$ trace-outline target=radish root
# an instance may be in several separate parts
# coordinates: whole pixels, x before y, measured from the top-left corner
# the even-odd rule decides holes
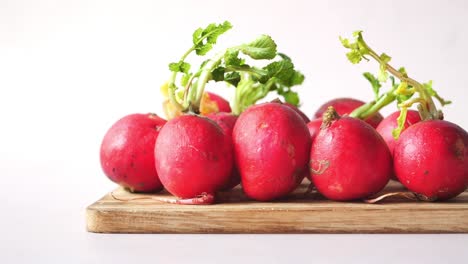
[[[383,194],[377,197],[363,200],[365,203],[372,204],[377,203],[387,198],[392,197],[398,197],[405,198],[410,200],[417,201],[431,202],[437,199],[435,198],[431,198],[424,195],[413,192],[405,191],[407,192],[394,192]]]
[[[212,194],[203,193],[193,198],[182,199],[172,198],[167,198],[151,196],[146,196],[138,197],[127,199],[120,198],[115,196],[115,195],[112,191],[110,194],[112,198],[119,201],[128,202],[138,200],[152,200],[164,203],[174,204],[191,205],[207,205],[214,204],[215,202],[215,196]]]

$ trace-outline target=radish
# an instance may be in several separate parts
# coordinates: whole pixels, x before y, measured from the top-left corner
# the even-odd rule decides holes
[[[318,118],[313,120],[308,123],[307,124],[308,129],[311,136],[312,142],[313,142],[316,136],[319,132],[323,121],[322,122],[322,118]]]
[[[293,104],[287,102],[283,102],[279,99],[276,99],[271,101],[273,103],[278,103],[288,107],[295,111],[304,121],[306,124],[310,122],[310,120],[299,108],[299,107]]]
[[[232,127],[235,120],[234,116],[219,115],[214,117],[219,125],[207,118],[199,116],[203,111],[202,100],[206,94],[204,90],[206,85],[209,81],[223,81],[236,87],[235,91],[234,114],[239,114],[247,107],[266,96],[271,91],[275,91],[292,102],[298,104],[298,95],[289,88],[303,82],[303,75],[294,70],[293,64],[287,56],[277,53],[275,44],[271,37],[263,35],[251,42],[231,47],[207,60],[194,73],[189,72],[191,67],[185,60],[189,54],[195,51],[197,55],[204,55],[212,48],[219,36],[231,28],[229,21],[222,24],[211,24],[204,28],[197,29],[193,35],[193,46],[182,56],[180,60],[169,64],[172,74],[167,84],[167,91],[170,107],[184,114],[169,121],[161,131],[154,150],[156,169],[163,185],[170,193],[180,198],[174,203],[195,204],[206,204],[213,203],[216,193],[222,189],[226,189],[237,183],[233,169]],[[242,53],[254,60],[266,60],[279,59],[272,62],[261,69],[245,64],[243,59],[239,57]],[[181,81],[183,88],[179,89],[176,84],[177,76],[179,72],[183,74]],[[210,100],[218,100],[212,96],[208,95]]]
[[[383,137],[387,144],[391,153],[393,153],[394,148],[396,141],[393,135],[393,130],[398,127],[398,118],[401,112],[397,111],[386,117],[382,121],[376,129],[379,134]],[[405,123],[404,122],[403,130],[414,124],[421,121],[420,115],[419,115],[418,111],[408,110]]]
[[[228,101],[222,97],[214,93],[210,92],[206,92],[207,97],[206,100],[209,101],[210,101],[215,103],[218,111],[215,112],[224,112],[229,113],[231,112],[231,108]],[[204,104],[203,100],[206,98],[202,99],[202,108]],[[200,111],[203,113],[203,110]]]
[[[220,113],[210,114],[206,116],[215,122],[220,126],[224,133],[224,134],[229,136],[229,140],[233,139],[232,138],[232,132],[237,119],[237,116],[233,115],[229,113],[222,112],[218,112]],[[238,170],[237,170],[234,166],[230,177],[226,185],[221,188],[222,191],[230,190],[236,186],[240,183],[240,178]]]
[[[194,115],[183,115],[167,122],[165,126],[161,129],[154,151],[156,170],[164,187],[172,194],[183,199],[193,198],[202,195],[213,195],[226,185],[232,172],[233,162],[232,149],[232,145],[230,136],[224,134],[222,129],[213,121],[207,118]]]
[[[344,46],[352,51],[347,54],[349,60],[353,63],[358,63],[364,58],[371,57],[379,63],[380,67],[379,78],[385,80],[390,73],[401,81],[393,92],[399,103],[400,112],[397,122],[397,126],[392,133],[397,140],[393,153],[394,162],[393,166],[395,174],[402,184],[412,192],[417,199],[427,201],[445,200],[455,197],[466,189],[468,185],[468,133],[460,127],[447,121],[443,121],[443,114],[436,107],[432,97],[436,98],[443,106],[450,103],[439,96],[432,87],[432,82],[421,83],[409,77],[404,67],[397,70],[389,64],[391,58],[384,53],[379,55],[367,45],[362,36],[362,31],[354,32],[355,42],[351,42],[347,39],[341,39]],[[423,121],[410,126],[402,133],[407,122],[408,110],[413,104],[418,104],[419,115]],[[402,193],[387,194],[369,201],[375,202],[392,195],[401,195]],[[407,193],[403,193],[404,197],[411,197]],[[416,93],[419,97],[413,97]]]
[[[397,111],[386,117],[382,121],[376,129],[378,133],[382,136],[386,143],[389,148],[391,154],[393,155],[393,152],[396,141],[393,135],[393,131],[398,128],[398,120],[397,120],[401,113],[401,111]],[[412,110],[408,110],[405,123],[404,122],[403,130],[412,125],[416,123],[421,121],[420,114],[416,111]],[[394,174],[390,177],[394,180],[398,180]]]
[[[214,93],[209,92],[205,92],[201,100],[200,113],[205,116],[214,113],[222,112],[226,112],[230,113],[231,109],[227,100],[220,96]],[[169,99],[165,99],[163,103],[163,107],[164,113],[167,119],[171,119],[176,117],[182,115],[182,110],[178,109],[171,103]],[[161,91],[166,98],[168,97],[168,85],[166,84],[161,87]]]
[[[394,152],[394,169],[397,176],[401,183],[405,185],[408,189],[421,195],[427,200],[444,200],[452,198],[465,191],[468,185],[468,133],[460,127],[452,123],[441,120],[427,120],[408,127],[401,135],[396,144]]]
[[[286,103],[288,102],[285,103],[283,104],[289,107],[295,111],[304,121],[306,124],[310,122],[310,119],[296,106],[290,103]]]
[[[160,191],[163,187],[158,177],[155,167],[154,155],[153,154],[155,142],[161,129],[167,121],[154,114],[133,114],[124,117],[116,122],[107,132],[102,142],[100,150],[100,158],[102,169],[107,177],[132,192],[153,192]]]
[[[315,118],[321,118],[322,116],[329,106],[333,106],[336,112],[340,115],[350,114],[354,110],[366,104],[364,102],[356,99],[350,98],[336,98],[325,103],[317,110],[315,114]],[[375,128],[376,128],[383,118],[381,114],[377,112],[364,120]]]
[[[239,116],[234,128],[233,135],[236,165],[240,172],[243,189],[246,195],[253,199],[261,201],[269,201],[283,197],[294,190],[302,180],[307,169],[308,156],[310,149],[311,139],[306,125],[302,118],[289,107],[278,103],[265,103],[258,105],[252,106]]]
[[[272,101],[273,102],[282,104],[290,108],[296,112],[304,121],[307,124],[307,126],[310,121],[310,120],[305,113],[300,110],[297,106],[290,103],[284,103],[280,100],[277,99]],[[306,169],[306,171],[304,171],[304,174],[303,178],[307,177],[308,179],[309,177],[309,173]],[[311,143],[313,138],[314,137],[311,137]],[[309,130],[310,132],[310,128],[308,126]]]
[[[310,174],[312,182],[320,193],[326,197],[333,200],[342,201],[361,199],[368,197],[382,190],[389,180],[392,170],[392,162],[391,155],[384,141],[374,128],[362,120],[346,116],[340,117],[331,105],[323,117],[323,121],[321,130],[316,136],[311,148],[310,159]]]
[[[311,136],[311,142],[313,143],[317,134],[321,131],[320,130],[323,120],[322,122],[322,118],[317,118],[307,123],[307,125],[309,132]],[[311,181],[310,173],[308,171],[305,176],[307,179]],[[309,190],[313,189],[312,188],[312,184],[310,187],[309,185]]]

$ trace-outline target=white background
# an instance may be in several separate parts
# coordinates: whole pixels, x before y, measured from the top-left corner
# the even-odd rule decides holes
[[[351,96],[366,100],[372,99],[371,87],[361,76],[362,71],[376,71],[377,65],[372,62],[357,66],[348,63],[338,40],[339,35],[349,36],[356,29],[364,29],[366,39],[378,51],[391,55],[396,66],[405,66],[411,76],[421,81],[434,80],[434,85],[444,97],[454,100],[454,104],[445,108],[446,118],[468,129],[466,85],[468,62],[468,1],[462,1],[229,1],[70,1],[0,0],[0,174],[1,178],[0,205],[0,258],[2,263],[123,263],[164,260],[171,263],[181,260],[202,263],[238,262],[242,261],[266,263],[317,261],[363,262],[400,262],[451,263],[468,259],[468,235],[236,235],[232,236],[156,235],[98,235],[85,232],[84,208],[115,186],[101,172],[98,156],[100,142],[107,128],[120,117],[135,112],[161,112],[159,87],[168,77],[167,63],[177,59],[190,44],[192,30],[211,22],[231,21],[235,28],[219,40],[219,47],[247,41],[262,33],[270,34],[276,41],[280,50],[288,54],[308,79],[299,90],[303,100],[303,109],[310,117],[318,106],[326,100],[340,96]],[[221,94],[229,97],[233,90],[216,87]]]

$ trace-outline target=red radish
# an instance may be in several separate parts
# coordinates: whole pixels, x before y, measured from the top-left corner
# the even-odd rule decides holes
[[[359,107],[365,104],[364,102],[356,99],[350,98],[337,98],[327,102],[320,107],[315,114],[315,118],[320,118],[329,106],[333,106],[336,112],[340,115],[350,114],[354,110]],[[377,113],[366,119],[364,121],[371,125],[372,127],[376,128],[383,118],[381,114],[377,112]]]
[[[236,163],[240,173],[243,189],[247,196],[253,199],[261,201],[268,201],[283,197],[293,191],[301,182],[307,169],[308,155],[310,150],[311,140],[306,124],[298,114],[289,107],[276,103],[265,103],[250,107],[239,116],[233,131],[233,137]]]
[[[285,102],[287,103],[282,103],[285,105],[289,107],[294,110],[297,114],[299,114],[302,119],[303,119],[306,124],[310,122],[310,119],[296,106],[292,104]]]
[[[214,194],[229,183],[233,169],[232,135],[227,135],[214,121],[198,116],[184,114],[189,113],[205,115],[221,111],[231,111],[226,101],[213,94],[205,93],[206,84],[211,81],[222,81],[235,87],[233,106],[234,114],[238,115],[244,110],[266,96],[273,90],[291,102],[299,103],[299,95],[291,87],[303,83],[304,75],[295,70],[290,58],[277,52],[277,46],[271,37],[266,35],[261,35],[253,41],[228,48],[205,61],[198,69],[191,71],[191,66],[186,60],[190,53],[194,52],[203,57],[216,42],[217,38],[232,27],[230,23],[226,21],[221,24],[211,24],[204,29],[200,28],[193,33],[193,45],[175,62],[169,64],[171,75],[163,91],[167,93],[170,107],[183,114],[179,117],[169,121],[162,130],[155,147],[155,157],[156,169],[165,188],[173,194],[185,199],[190,203],[199,204],[199,200],[191,199],[198,196],[205,198]],[[247,65],[241,57],[237,57],[242,54],[250,58],[249,63],[259,60],[270,63],[262,67],[254,67]],[[179,81],[177,77],[181,73],[185,74],[180,80],[183,87],[178,87]],[[290,110],[295,118],[300,119],[299,115]]]
[[[398,122],[397,120],[400,115],[400,111],[396,111],[382,120],[379,125],[376,129],[377,131],[383,138],[387,144],[391,153],[393,154],[394,147],[396,143],[396,141],[393,135],[393,130],[398,127]],[[421,121],[421,119],[418,111],[408,110],[405,123],[403,129],[405,129],[410,126],[416,123]]]
[[[155,192],[161,190],[163,187],[157,175],[154,163],[154,146],[160,130],[167,121],[154,114],[133,114],[124,117],[115,123],[107,132],[102,142],[100,150],[100,159],[102,168],[106,176],[110,179],[133,192]]]
[[[215,102],[217,105],[219,112],[224,112],[229,113],[231,112],[231,108],[228,101],[222,97],[214,93],[210,92],[206,92],[207,96],[208,94],[208,99]]]
[[[210,92],[206,92],[203,96],[201,102],[200,109],[200,113],[205,116],[211,114],[219,112],[225,112],[230,113],[231,109],[229,105],[229,102],[220,96]],[[173,105],[169,99],[166,99],[163,103],[163,108],[166,118],[170,119],[174,118],[183,114],[182,112]]]
[[[223,131],[225,135],[229,136],[229,139],[232,139],[232,135],[233,129],[237,119],[237,116],[236,116],[232,114],[223,112],[218,112],[220,113],[216,113],[207,115],[207,117],[214,121],[220,126]],[[221,191],[224,191],[232,189],[240,183],[240,176],[238,171],[234,165],[233,170],[230,179],[227,184],[223,187],[222,186]]]
[[[283,102],[279,99],[276,99],[270,102],[275,103],[277,103],[282,104],[290,108],[296,112],[304,121],[306,124],[311,121],[310,120],[298,107],[292,104],[287,102]]]
[[[162,183],[167,190],[172,194],[183,199],[192,198],[202,195],[213,195],[224,186],[225,186],[232,172],[233,162],[231,138],[223,133],[223,130],[213,121],[207,118],[195,115],[183,115],[167,122],[165,126],[161,129],[154,151],[157,172]]]
[[[349,60],[355,64],[370,58],[376,61],[379,65],[379,79],[392,78],[392,89],[383,95],[379,95],[380,84],[378,79],[369,74],[364,75],[371,82],[377,98],[374,105],[366,110],[367,106],[362,108],[363,113],[356,111],[355,115],[363,114],[364,117],[369,112],[387,104],[393,101],[397,101],[401,112],[397,127],[393,132],[398,139],[393,151],[393,165],[395,173],[400,182],[412,192],[386,194],[367,201],[372,203],[394,195],[402,195],[406,197],[414,197],[426,201],[445,200],[455,197],[466,189],[468,184],[468,165],[467,161],[468,151],[468,135],[466,131],[454,124],[443,120],[443,113],[436,107],[433,98],[437,100],[442,106],[452,103],[440,96],[432,86],[432,81],[421,83],[410,77],[407,70],[403,67],[397,68],[390,64],[391,57],[384,53],[376,53],[365,41],[360,30],[353,34],[355,40],[341,39],[343,46],[350,50],[347,54]],[[405,126],[406,116],[406,111],[416,103],[422,121],[410,126],[402,133]],[[395,78],[399,79],[400,83],[395,83]]]
[[[417,123],[407,128],[397,141],[394,150],[394,170],[400,182],[411,191],[424,196],[424,200],[444,200],[452,198],[463,192],[468,186],[468,133],[460,127],[447,121],[439,120],[430,120]]]
[[[398,127],[398,119],[400,115],[401,111],[396,111],[382,120],[379,125],[376,129],[377,131],[382,137],[385,141],[391,153],[393,156],[393,152],[396,141],[393,135],[393,131]],[[416,123],[421,121],[420,117],[419,112],[412,110],[408,110],[403,129],[405,129],[410,126]],[[391,180],[398,180],[394,174],[392,174]]]
[[[322,124],[322,118],[318,118],[313,120],[308,123],[307,124],[308,129],[311,136],[311,142],[313,143],[315,138],[320,131],[320,128]],[[310,174],[308,171],[306,174],[307,179],[311,180]]]
[[[319,192],[329,199],[341,201],[360,199],[365,198],[382,190],[389,180],[392,170],[392,160],[391,155],[384,141],[378,133],[368,124],[364,121],[346,116],[340,117],[336,112],[331,106],[324,115],[322,128],[316,137],[312,145],[310,157],[311,180]]]
[[[223,131],[226,135],[231,136],[232,134],[233,129],[238,118],[238,117],[230,113],[222,112],[218,112],[220,113],[214,113],[207,116],[206,117],[212,120],[220,126]]]
[[[318,118],[314,120],[313,120],[308,123],[307,122],[307,126],[309,130],[311,136],[312,142],[313,142],[316,136],[319,132],[323,121],[322,122],[322,118]]]
[[[284,102],[278,99],[276,99],[271,102],[276,103],[278,103],[283,104],[283,105],[288,107],[295,111],[304,121],[307,125],[310,121],[310,119],[296,106],[290,103]],[[305,177],[309,178],[309,174],[308,170],[305,170],[304,172],[304,176],[302,177],[306,178]],[[313,139],[312,137],[311,139]]]

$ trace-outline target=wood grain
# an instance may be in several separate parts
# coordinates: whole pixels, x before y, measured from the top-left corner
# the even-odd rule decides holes
[[[362,202],[332,202],[314,194],[304,195],[307,185],[303,184],[291,195],[285,199],[275,202],[261,203],[249,200],[243,195],[241,189],[237,188],[230,192],[219,194],[219,204],[200,206],[167,204],[149,200],[139,200],[123,202],[116,200],[108,194],[87,208],[87,230],[91,232],[106,233],[468,233],[468,195],[467,191],[451,201],[430,203],[409,201],[395,198],[378,204],[366,204]],[[116,197],[126,199],[145,196],[141,194],[133,194],[119,188],[113,192]],[[396,190],[402,188],[394,183],[386,187],[385,192]],[[152,194],[158,196],[170,197],[168,193]]]

